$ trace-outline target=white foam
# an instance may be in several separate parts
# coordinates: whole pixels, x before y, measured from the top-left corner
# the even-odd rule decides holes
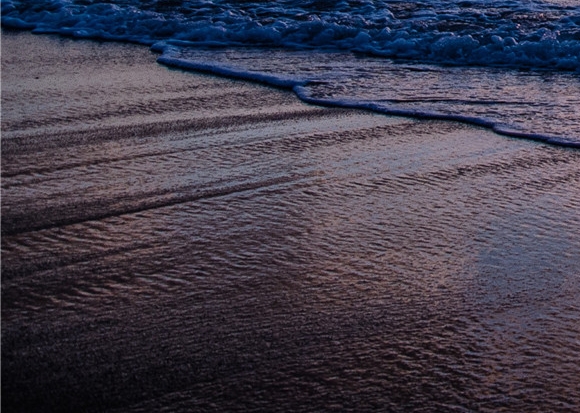
[[[293,90],[297,97],[306,103],[320,106],[345,108],[371,111],[388,115],[411,117],[421,119],[444,120],[460,122],[490,129],[501,135],[537,141],[559,146],[573,148],[580,148],[580,139],[559,136],[551,134],[519,130],[494,119],[466,114],[460,112],[452,113],[435,111],[422,108],[415,109],[403,108],[396,105],[382,102],[356,99],[332,98],[322,98],[314,96],[311,88],[311,84],[321,84],[316,80],[309,80],[301,77],[279,76],[222,64],[218,62],[209,62],[194,61],[176,57],[176,50],[165,44],[155,44],[155,49],[165,53],[157,59],[159,63],[174,67],[238,79],[262,83],[273,87]],[[483,102],[491,105],[503,102]]]
[[[230,78],[245,80],[261,83],[277,88],[290,89],[306,84],[307,81],[300,79],[296,79],[256,72],[241,70],[236,68],[206,63],[188,61],[165,55],[158,57],[157,61],[162,64],[187,70],[209,73]]]
[[[317,8],[315,4],[297,0],[274,2],[199,1],[191,0],[174,9],[164,9],[160,3],[125,0],[118,5],[107,3],[84,5],[67,0],[44,0],[41,7],[35,2],[3,1],[2,6],[2,22],[4,26],[22,29],[34,29],[36,33],[57,33],[75,37],[130,41],[151,44],[164,39],[183,40],[205,45],[235,46],[240,45],[299,48],[327,48],[365,52],[384,57],[411,59],[418,61],[450,64],[539,68],[580,71],[580,6],[564,6],[529,0],[474,0],[469,3],[437,0],[411,7],[395,1],[338,2],[334,7]]]
[[[277,2],[221,0],[187,0],[169,8],[161,1],[120,0],[117,4],[76,2],[72,0],[6,0],[1,2],[3,26],[41,34],[54,33],[72,37],[135,42],[149,45],[162,55],[158,62],[173,66],[259,82],[296,91],[300,98],[314,104],[362,108],[386,113],[427,118],[456,120],[495,129],[498,133],[573,146],[580,141],[580,120],[577,112],[579,89],[577,79],[566,79],[556,87],[540,90],[541,79],[532,84],[536,94],[527,98],[521,90],[516,97],[520,102],[488,94],[500,76],[474,88],[475,76],[469,79],[471,97],[460,102],[454,95],[466,92],[452,82],[439,84],[416,77],[406,80],[418,84],[409,84],[381,73],[389,61],[458,66],[465,72],[475,66],[484,68],[500,67],[559,73],[580,73],[580,4],[572,4],[566,0],[547,2],[539,0],[431,0],[419,3],[408,3],[392,0],[323,2],[296,0],[281,0]],[[258,47],[262,50],[335,51],[364,54],[367,58],[364,64],[348,61],[329,61],[315,67],[301,67],[312,63],[307,59],[292,63],[271,58],[267,70],[260,68],[265,55],[255,54],[251,65],[201,61],[180,54],[184,49]],[[369,55],[378,57],[385,64],[369,66]],[[499,91],[509,94],[510,84]],[[424,91],[433,89],[432,96]]]

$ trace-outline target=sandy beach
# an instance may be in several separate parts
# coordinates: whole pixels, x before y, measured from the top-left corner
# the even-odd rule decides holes
[[[2,32],[2,298],[2,411],[7,412],[226,412],[384,411],[573,412],[580,410],[580,184],[580,152],[506,137],[459,123],[415,120],[365,112],[303,105],[292,93],[258,85],[169,69],[155,62],[156,55],[141,45],[90,42],[12,32]]]

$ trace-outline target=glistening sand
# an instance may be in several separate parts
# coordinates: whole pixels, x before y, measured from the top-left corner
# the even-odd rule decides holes
[[[461,124],[414,120],[302,105],[292,94],[255,85],[171,70],[155,64],[155,56],[142,46],[83,42],[18,33],[2,33],[2,408],[7,411],[83,411],[88,412],[189,411],[394,411],[578,411],[580,407],[580,212],[580,152],[512,139]]]

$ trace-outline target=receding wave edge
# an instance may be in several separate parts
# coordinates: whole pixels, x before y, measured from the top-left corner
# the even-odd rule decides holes
[[[566,148],[580,149],[580,143],[551,135],[528,133],[514,130],[487,119],[457,114],[446,114],[437,112],[416,110],[401,109],[379,103],[353,100],[329,99],[313,98],[308,92],[307,86],[311,83],[308,79],[293,78],[278,76],[257,72],[246,71],[238,68],[200,62],[177,58],[165,53],[158,57],[157,62],[166,66],[192,71],[211,74],[223,77],[248,81],[259,83],[273,87],[293,91],[300,100],[308,104],[320,106],[364,110],[389,115],[409,117],[419,119],[441,120],[459,122],[485,128],[503,136],[529,140]]]

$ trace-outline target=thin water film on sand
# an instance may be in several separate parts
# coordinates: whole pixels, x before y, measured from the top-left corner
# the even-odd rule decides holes
[[[291,94],[245,83],[193,75],[152,64],[155,57],[138,46],[80,42],[18,34],[3,35],[2,80],[2,408],[15,412],[114,411],[406,411],[577,411],[580,400],[579,294],[580,156],[579,152],[504,137],[462,124],[380,116],[372,113],[303,105]]]

